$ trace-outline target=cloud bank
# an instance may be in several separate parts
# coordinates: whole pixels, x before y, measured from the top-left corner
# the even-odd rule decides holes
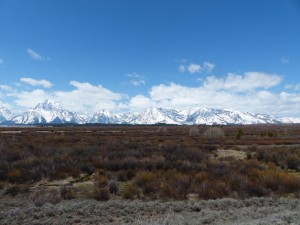
[[[68,91],[48,89],[53,84],[49,81],[43,80],[36,80],[29,78],[21,78],[21,81],[31,85],[39,85],[39,88],[32,90],[20,90],[21,86],[13,88],[7,85],[0,85],[0,101],[5,102],[5,94],[13,99],[16,106],[25,108],[32,107],[46,99],[57,101],[68,110],[91,114],[101,109],[107,109],[115,112],[122,111],[140,111],[152,106],[178,109],[183,108],[204,107],[221,108],[258,113],[264,113],[276,116],[281,116],[300,117],[300,93],[295,91],[295,87],[278,92],[278,86],[282,83],[283,79],[281,75],[261,72],[246,72],[243,74],[237,74],[229,73],[224,77],[208,76],[197,86],[189,86],[173,83],[167,83],[155,85],[150,88],[147,93],[142,93],[135,96],[129,96],[125,94],[112,91],[100,85],[71,81],[69,83],[71,90]]]

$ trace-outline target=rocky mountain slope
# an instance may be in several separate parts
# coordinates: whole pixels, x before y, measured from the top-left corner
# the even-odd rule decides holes
[[[39,103],[36,107],[29,109],[23,113],[22,113],[13,117],[11,112],[4,107],[0,108],[0,123],[19,124],[56,124],[67,123],[82,124],[89,123],[112,124],[155,124],[162,123],[167,124],[190,125],[201,124],[212,125],[216,124],[220,125],[239,124],[269,124],[292,123],[300,123],[300,118],[276,118],[266,114],[255,114],[247,112],[241,112],[232,110],[207,108],[178,109],[169,109],[153,107],[147,109],[140,113],[134,112],[129,112],[116,114],[104,109],[97,112],[92,115],[79,115],[75,112],[71,112],[65,109],[58,103],[47,100],[45,102]]]

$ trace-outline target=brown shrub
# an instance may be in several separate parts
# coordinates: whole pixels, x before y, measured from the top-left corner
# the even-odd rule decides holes
[[[47,191],[43,190],[39,190],[39,191],[33,193],[31,197],[32,200],[36,206],[40,207],[44,205],[45,203],[58,204],[62,199],[59,192],[55,190]]]
[[[9,187],[5,190],[5,195],[16,196],[20,191],[20,186],[18,185],[13,185]]]
[[[224,181],[218,180],[204,180],[199,187],[198,192],[198,194],[199,198],[204,199],[215,199],[222,198],[229,195],[228,194],[229,190],[228,191],[228,186]]]
[[[203,136],[207,139],[212,139],[210,140],[217,139],[221,139],[223,138],[225,134],[223,130],[221,129],[223,128],[215,127],[211,127],[207,129],[203,134]]]
[[[108,184],[109,192],[112,194],[116,194],[118,191],[118,184],[116,180],[112,180],[111,181],[110,180]]]
[[[6,176],[7,180],[11,182],[21,182],[22,180],[22,171],[19,169],[14,168],[13,170],[12,168],[11,172],[10,170]]]
[[[133,182],[128,181],[128,182],[121,183],[119,187],[119,192],[118,192],[121,196],[122,198],[127,199],[134,199],[139,193],[138,189]]]
[[[106,187],[102,188],[96,188],[95,191],[95,199],[101,201],[106,201],[110,199],[110,193],[108,188]]]
[[[63,185],[60,190],[60,194],[62,198],[62,199],[67,200],[76,198],[76,194],[74,188],[72,186],[68,185]]]

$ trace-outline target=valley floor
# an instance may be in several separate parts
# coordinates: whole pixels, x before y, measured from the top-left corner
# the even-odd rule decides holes
[[[7,197],[0,199],[0,225],[37,224],[83,224],[106,224],[115,225],[120,224],[153,225],[164,224],[181,225],[218,224],[237,224],[239,225],[246,224],[275,225],[288,224],[300,225],[300,199],[278,198],[254,198],[243,200],[238,200],[226,198],[225,199],[202,201],[172,201],[168,202],[156,201],[142,202],[144,201],[120,200],[110,200],[106,202],[101,202],[94,200],[73,200],[63,201],[57,204],[46,203],[41,206],[37,206],[30,200]]]

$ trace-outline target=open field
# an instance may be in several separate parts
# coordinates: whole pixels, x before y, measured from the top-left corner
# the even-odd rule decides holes
[[[255,216],[246,215],[253,206],[258,213],[270,215],[265,221],[280,224],[299,224],[299,217],[294,216],[295,210],[299,210],[300,184],[300,125],[261,125],[213,127],[207,126],[99,126],[53,127],[2,127],[0,131],[0,196],[1,212],[0,219],[7,224],[17,224],[25,220],[26,213],[37,220],[30,224],[42,224],[41,221],[51,221],[55,224],[63,224],[59,216],[63,210],[64,216],[69,217],[68,223],[75,223],[73,213],[79,215],[78,224],[87,224],[86,213],[74,208],[86,203],[93,212],[116,204],[116,213],[111,212],[112,221],[102,222],[103,217],[94,215],[88,218],[98,224],[121,224],[120,216],[124,214],[123,207],[131,211],[132,217],[123,217],[122,223],[133,224],[161,224],[172,217],[184,224],[225,223],[247,224],[251,221],[255,221]],[[178,204],[183,208],[178,213],[174,208],[159,215],[155,210],[159,208],[169,208]],[[208,223],[204,214],[208,209],[211,218],[218,218]],[[150,211],[141,216],[139,208],[148,206]],[[192,211],[193,204],[200,204],[201,210]],[[244,215],[243,219],[235,216],[236,211]],[[206,202],[206,200],[218,199],[220,200]],[[259,222],[262,216],[257,216]],[[282,207],[288,211],[281,211]],[[226,208],[227,202],[230,207]],[[287,217],[282,213],[286,212]]]

